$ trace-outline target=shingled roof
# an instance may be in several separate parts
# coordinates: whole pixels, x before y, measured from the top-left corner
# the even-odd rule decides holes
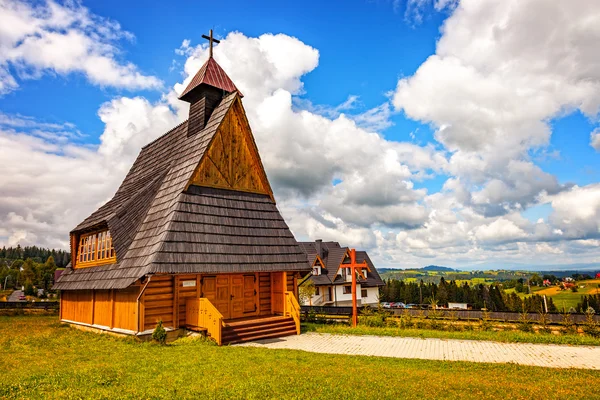
[[[203,84],[211,86],[229,93],[235,92],[237,91],[242,98],[243,96],[233,82],[215,60],[211,56],[208,60],[196,74],[192,79],[179,98],[182,100],[186,100],[187,96],[196,88]]]
[[[318,254],[324,264],[321,275],[311,275],[308,279],[318,286],[329,285],[340,285],[348,283],[337,273],[340,265],[346,261],[346,255],[350,248],[340,246],[339,242],[320,242],[301,242],[300,244],[306,253],[311,266],[314,264]],[[383,286],[384,284],[377,271],[373,263],[365,251],[356,251],[356,262],[366,261],[371,271],[367,273],[367,279],[357,278],[362,287],[368,287]]]
[[[263,271],[305,271],[309,269],[306,254],[297,242],[280,214],[273,199],[268,195],[189,185],[190,180],[226,115],[235,107],[242,107],[239,93],[235,91],[224,96],[203,129],[190,136],[186,121],[144,147],[114,197],[78,225],[71,233],[78,234],[104,227],[110,229],[118,262],[114,264],[85,268],[67,268],[54,287],[61,290],[92,289],[123,289],[145,275],[160,273],[236,273]]]

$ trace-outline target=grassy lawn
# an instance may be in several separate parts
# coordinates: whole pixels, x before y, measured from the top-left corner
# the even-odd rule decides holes
[[[410,337],[433,338],[448,339],[481,340],[514,343],[532,343],[600,346],[600,338],[595,338],[588,336],[570,334],[560,335],[514,331],[460,331],[454,332],[438,330],[424,329],[406,329],[391,327],[372,327],[360,326],[353,328],[345,324],[321,324],[307,323],[303,325],[306,332],[328,333],[354,335],[365,335]]]
[[[585,370],[564,370],[519,366],[512,364],[488,364],[411,360],[317,354],[295,351],[234,347],[217,347],[203,340],[184,339],[166,347],[103,335],[81,332],[58,324],[56,317],[0,317],[0,398],[252,398],[396,398],[412,399],[435,398],[539,398],[552,399],[600,397],[600,386],[591,384],[600,380],[600,372]]]

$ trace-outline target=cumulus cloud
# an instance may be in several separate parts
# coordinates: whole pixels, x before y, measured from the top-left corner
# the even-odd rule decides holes
[[[600,152],[600,128],[596,128],[590,135],[590,145],[595,149]]]
[[[66,2],[62,4],[49,0],[37,5],[33,5],[17,0],[5,0],[0,3],[0,95],[14,90],[19,86],[14,74],[23,79],[37,78],[48,72],[64,75],[77,72],[84,74],[89,81],[97,85],[131,89],[156,88],[161,86],[160,80],[155,77],[142,74],[135,65],[118,59],[119,52],[118,43],[121,39],[132,40],[134,35],[123,30],[117,22],[95,15],[77,2]]]
[[[549,120],[576,109],[595,119],[597,58],[579,38],[595,32],[595,24],[583,24],[574,10],[560,27],[542,23],[559,15],[554,5],[542,13],[531,13],[529,0],[507,6],[494,4],[479,7],[477,2],[428,2],[435,7],[456,10],[444,26],[436,52],[414,74],[399,81],[391,102],[361,113],[359,96],[353,94],[343,104],[330,106],[316,105],[304,100],[303,77],[319,66],[319,51],[297,39],[283,34],[266,34],[252,38],[238,32],[228,33],[214,49],[215,58],[245,95],[243,102],[269,178],[284,217],[298,239],[336,240],[346,245],[367,249],[380,266],[422,266],[424,262],[458,266],[515,265],[528,260],[560,262],[587,262],[597,259],[600,219],[598,185],[576,186],[566,185],[537,165],[531,150],[546,148],[551,138]],[[117,97],[102,105],[97,114],[106,126],[97,146],[77,145],[80,132],[69,123],[37,121],[25,116],[0,114],[0,156],[28,161],[2,168],[0,174],[11,176],[6,197],[0,202],[0,243],[66,244],[68,230],[112,195],[142,146],[187,118],[188,105],[176,99],[209,55],[206,47],[185,39],[176,53],[185,58],[181,80],[154,103],[142,97]],[[421,144],[386,140],[380,131],[390,126],[391,109],[434,126],[436,142]],[[506,39],[521,33],[523,23],[548,47],[562,47],[558,52],[517,47],[520,41]],[[551,204],[550,215],[533,223],[522,213],[535,204]],[[444,181],[440,191],[428,191],[422,183],[433,176]],[[561,50],[578,68],[554,65]],[[571,45],[561,46],[560,35]],[[592,146],[598,134],[591,133]],[[588,9],[590,21],[596,15]],[[529,52],[535,51],[536,63]]]

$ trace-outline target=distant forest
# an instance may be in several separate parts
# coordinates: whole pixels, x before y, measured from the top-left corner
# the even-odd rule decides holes
[[[34,288],[41,289],[50,289],[54,281],[54,274],[57,268],[63,268],[70,262],[70,252],[62,250],[48,249],[32,246],[22,247],[18,245],[15,247],[3,247],[0,251],[0,287],[5,288],[25,287],[25,295],[34,295]]]
[[[508,294],[499,286],[494,284],[483,284],[471,285],[466,282],[459,286],[454,280],[449,282],[442,277],[439,284],[419,282],[406,282],[402,280],[392,279],[385,281],[385,286],[380,289],[380,302],[402,302],[406,304],[429,304],[434,303],[439,306],[447,306],[449,302],[468,303],[475,309],[486,308],[491,311],[498,311],[521,312],[525,310],[531,312],[539,312],[543,310],[543,296],[535,295],[529,296],[522,300],[515,292]],[[558,311],[551,298],[547,297],[548,312],[554,312]]]
[[[7,261],[24,260],[30,258],[34,261],[39,263],[44,262],[51,256],[52,256],[58,268],[64,268],[70,261],[71,256],[69,251],[62,250],[48,249],[35,246],[28,246],[22,247],[18,244],[17,247],[3,247],[0,251],[0,263],[6,264]]]

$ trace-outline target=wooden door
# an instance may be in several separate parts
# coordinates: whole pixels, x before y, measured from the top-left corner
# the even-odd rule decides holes
[[[255,285],[256,281],[255,275],[244,275],[243,295],[244,300],[243,305],[243,309],[244,313],[253,313],[257,311],[257,293]]]
[[[231,294],[230,291],[230,276],[226,275],[217,275],[215,279],[215,289],[216,293],[215,300],[211,301],[223,316],[226,319],[232,318],[230,311]]]
[[[231,278],[231,290],[231,314],[230,318],[239,318],[244,316],[244,275],[233,275]]]

